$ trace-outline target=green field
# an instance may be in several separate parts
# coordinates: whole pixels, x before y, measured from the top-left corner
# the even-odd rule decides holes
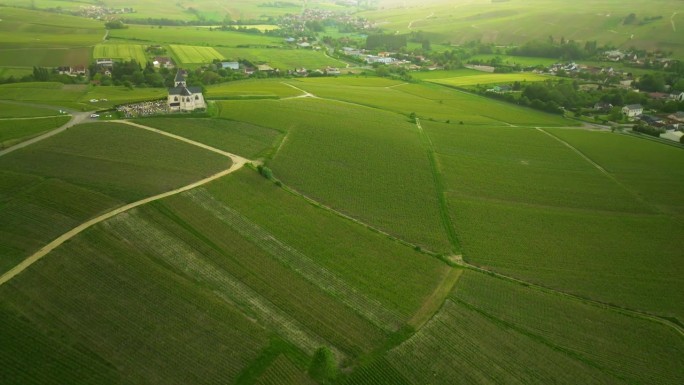
[[[226,58],[223,56],[213,48],[209,47],[189,46],[171,45],[169,46],[173,53],[180,63],[186,64],[210,63],[215,59],[223,60]]]
[[[640,309],[665,316],[681,318],[682,293],[675,289],[683,283],[675,272],[681,264],[679,243],[673,235],[683,233],[681,218],[663,214],[655,202],[664,194],[682,189],[680,181],[663,172],[660,179],[652,170],[666,169],[666,164],[682,161],[680,150],[632,138],[574,129],[552,131],[588,144],[603,141],[599,154],[607,160],[600,164],[623,164],[623,156],[638,146],[643,153],[637,159],[648,167],[629,167],[629,177],[640,181],[650,181],[648,192],[658,197],[653,202],[624,182],[618,172],[604,173],[577,153],[541,131],[530,129],[491,127],[461,127],[454,129],[449,125],[425,122],[425,126],[433,141],[444,175],[452,217],[463,248],[463,256],[472,263],[545,286],[633,309]],[[651,255],[658,259],[644,265],[643,255]],[[681,213],[679,203],[672,203],[672,213]]]
[[[464,273],[458,285],[439,313],[422,329],[405,342],[388,353],[386,358],[364,377],[353,377],[349,384],[382,384],[381,380],[367,382],[366,378],[387,378],[391,375],[402,379],[391,383],[420,383],[427,377],[435,384],[475,383],[540,384],[554,383],[611,384],[645,383],[676,384],[681,382],[684,347],[680,336],[670,329],[653,322],[633,317],[520,285],[468,271]],[[647,342],[642,339],[643,335],[649,335]],[[595,343],[599,335],[601,343]]]
[[[249,159],[255,159],[262,156],[273,149],[276,143],[283,134],[276,130],[247,123],[220,119],[188,119],[166,118],[147,118],[137,120],[137,123],[153,127],[206,144],[219,149],[240,155]]]
[[[492,101],[482,97],[438,86],[432,86],[428,84],[407,84],[395,83],[380,87],[373,83],[369,86],[363,86],[360,78],[340,78],[339,83],[333,79],[311,79],[291,80],[287,82],[320,97],[360,104],[379,109],[391,111],[408,116],[413,111],[422,119],[454,123],[485,124],[491,125],[502,124],[541,125],[562,125],[575,124],[558,116],[518,107],[504,102]],[[353,79],[359,83],[352,85],[346,83]]]
[[[384,30],[393,33],[407,33],[420,30],[429,37],[432,43],[463,44],[474,40],[499,45],[516,45],[532,40],[546,41],[550,35],[558,41],[561,37],[579,42],[596,40],[601,44],[607,44],[626,49],[632,47],[649,49],[658,48],[668,51],[674,51],[676,57],[684,58],[684,44],[679,36],[679,25],[682,21],[680,1],[674,0],[659,0],[655,2],[625,2],[620,0],[561,2],[550,0],[535,0],[523,2],[462,2],[456,3],[444,0],[438,0],[425,3],[406,5],[400,2],[388,1],[374,10],[360,13],[360,15],[380,23]],[[623,24],[623,19],[633,12],[640,20],[650,17],[662,17],[644,24]]]
[[[182,186],[228,166],[224,158],[153,133],[118,124],[97,123],[73,127],[64,132],[49,139],[0,157],[0,162],[2,185],[8,187],[3,192],[0,210],[4,219],[0,227],[3,238],[0,270],[4,272],[51,240],[95,215],[120,205]],[[181,151],[194,162],[181,162],[177,155]],[[101,178],[104,172],[108,178]]]
[[[66,15],[0,6],[0,13],[2,21],[0,23],[0,49],[55,48],[89,47],[102,40],[105,34],[104,27],[101,22]],[[3,52],[2,57],[6,57]]]
[[[216,50],[227,58],[236,60],[241,59],[248,60],[253,63],[264,63],[269,65],[274,68],[278,68],[283,71],[297,68],[318,69],[323,69],[327,67],[344,67],[345,63],[333,58],[328,57],[322,52],[303,49],[251,48],[229,48],[221,47]]]
[[[56,108],[42,107],[31,105],[26,105],[9,101],[0,101],[0,118],[15,118],[38,117],[54,116],[59,114],[59,110]]]
[[[0,85],[0,100],[19,101],[64,107],[85,111],[112,107],[117,104],[164,98],[167,94],[167,90],[159,88],[136,88],[132,90],[122,86],[105,87],[81,85],[67,85],[55,82],[35,82],[31,83],[17,83]],[[91,103],[90,99],[98,99],[98,103]],[[100,101],[100,99],[107,99],[107,101]]]
[[[277,177],[294,188],[343,212],[408,241],[436,251],[443,251],[450,248],[445,232],[439,219],[438,197],[428,159],[416,126],[408,122],[403,116],[365,107],[330,101],[293,99],[284,101],[251,101],[219,102],[221,116],[286,131],[287,135],[273,158],[272,167]]]
[[[161,29],[156,26],[131,25],[126,29],[110,30],[110,40],[114,42],[123,41],[134,43],[144,42],[147,44],[165,44],[188,45],[219,47],[235,47],[241,45],[250,45],[265,46],[277,44],[284,44],[281,38],[267,36],[263,35],[229,31],[211,30],[201,27],[183,27],[163,26]]]
[[[210,99],[229,99],[252,98],[280,98],[291,97],[301,95],[301,92],[289,86],[281,80],[277,79],[272,81],[262,80],[249,80],[230,82],[208,86],[206,96]]]
[[[126,44],[99,44],[95,46],[93,53],[93,58],[97,59],[100,58],[109,58],[127,61],[134,59],[143,67],[148,60],[147,56],[142,45]]]
[[[0,49],[0,67],[26,67],[29,72],[31,71],[33,66],[49,67],[70,66],[75,66],[79,65],[86,66],[90,63],[92,55],[92,48],[88,47],[80,47],[76,48],[65,48],[61,49],[45,48],[26,48]],[[2,77],[8,77],[8,75],[0,75]]]
[[[34,119],[18,120],[5,120],[0,118],[0,149],[9,147],[24,140],[29,139],[51,129],[59,127],[71,120],[69,116],[56,116],[50,117]]]
[[[486,74],[467,76],[461,76],[453,78],[434,79],[430,80],[432,82],[445,85],[458,87],[479,85],[480,84],[498,84],[518,82],[532,82],[545,81],[554,78],[547,76],[530,73],[510,73],[508,74]]]

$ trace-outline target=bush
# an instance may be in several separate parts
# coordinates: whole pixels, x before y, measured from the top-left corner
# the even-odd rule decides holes
[[[308,372],[311,377],[322,384],[327,384],[333,382],[336,378],[338,373],[336,364],[333,353],[326,347],[320,347],[314,354]]]

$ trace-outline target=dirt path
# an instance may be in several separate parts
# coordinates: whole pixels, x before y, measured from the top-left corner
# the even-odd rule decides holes
[[[673,31],[677,32],[676,31],[676,25],[674,20],[675,16],[680,12],[678,12],[677,11],[673,13],[670,20],[672,27]]]
[[[407,28],[410,30],[411,29],[414,22],[423,21],[421,20],[426,20],[434,16],[434,11],[424,18],[414,20],[410,21]]]
[[[318,98],[318,97],[311,93],[293,85],[285,82],[280,83],[288,86],[303,93],[302,95],[292,97],[282,98],[281,100],[293,99],[302,98]]]
[[[447,297],[451,292],[461,275],[464,269],[451,267],[446,270],[442,280],[432,293],[424,300],[420,309],[406,322],[416,330],[418,330],[437,313],[442,306]]]
[[[41,259],[49,253],[67,241],[89,228],[116,215],[142,205],[190,190],[208,183],[241,169],[249,161],[245,158],[181,137],[171,134],[149,127],[126,121],[117,121],[119,122],[151,131],[177,139],[228,157],[232,160],[231,166],[227,169],[201,180],[179,188],[134,202],[122,206],[92,219],[84,223],[65,233],[51,242],[7,272],[0,277],[0,286],[7,282]]]

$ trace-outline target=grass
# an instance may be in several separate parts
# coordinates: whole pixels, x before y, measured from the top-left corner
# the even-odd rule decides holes
[[[282,145],[269,164],[278,179],[307,195],[409,242],[437,251],[444,251],[449,245],[440,221],[437,193],[427,157],[416,127],[401,116],[364,107],[329,101],[295,99],[284,101],[260,101],[220,102],[222,117],[288,131],[287,135]]]
[[[0,161],[3,183],[13,187],[11,195],[6,196],[0,209],[4,219],[0,228],[4,240],[1,246],[4,256],[0,270],[4,272],[51,240],[95,215],[117,206],[188,184],[225,167],[227,162],[224,158],[167,138],[127,126],[116,124],[97,123],[72,127],[61,134],[1,157]],[[179,152],[190,158],[192,162],[181,161],[178,157]],[[103,171],[107,173],[108,178],[102,178]]]
[[[31,138],[51,129],[59,127],[71,120],[69,116],[58,116],[37,119],[17,120],[0,120],[0,148],[6,148],[27,139]]]
[[[95,46],[93,53],[93,58],[97,59],[100,58],[110,58],[128,61],[132,59],[136,60],[143,67],[148,60],[142,45],[128,44],[99,44]]]
[[[210,63],[215,59],[224,60],[225,57],[211,47],[189,46],[173,45],[169,45],[173,53],[178,59],[180,63],[187,64]]]
[[[247,123],[220,119],[189,119],[167,118],[148,118],[136,120],[138,123],[160,129],[170,133],[178,135],[251,159],[255,159],[273,150],[275,145],[282,133],[275,130]]]

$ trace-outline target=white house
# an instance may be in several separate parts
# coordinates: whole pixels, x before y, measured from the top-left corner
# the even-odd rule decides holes
[[[168,57],[164,57],[158,56],[156,57],[155,57],[152,63],[155,68],[159,68],[163,67],[169,69],[171,69],[175,67],[175,66],[172,59]]]
[[[672,100],[682,102],[680,101],[684,101],[684,92],[679,92],[681,93],[673,93],[669,95],[669,98]]]
[[[234,70],[236,71],[240,69],[240,65],[239,62],[221,62],[221,68],[224,69],[229,69]]]
[[[175,86],[168,89],[168,97],[167,102],[171,111],[186,112],[191,112],[197,109],[203,109],[207,107],[203,97],[202,92],[200,87],[187,87],[185,76],[185,72],[183,70],[179,70],[176,75],[174,82]]]
[[[639,116],[643,114],[643,108],[644,107],[639,104],[634,104],[630,105],[627,105],[622,108],[622,113],[629,118],[631,118]]]

